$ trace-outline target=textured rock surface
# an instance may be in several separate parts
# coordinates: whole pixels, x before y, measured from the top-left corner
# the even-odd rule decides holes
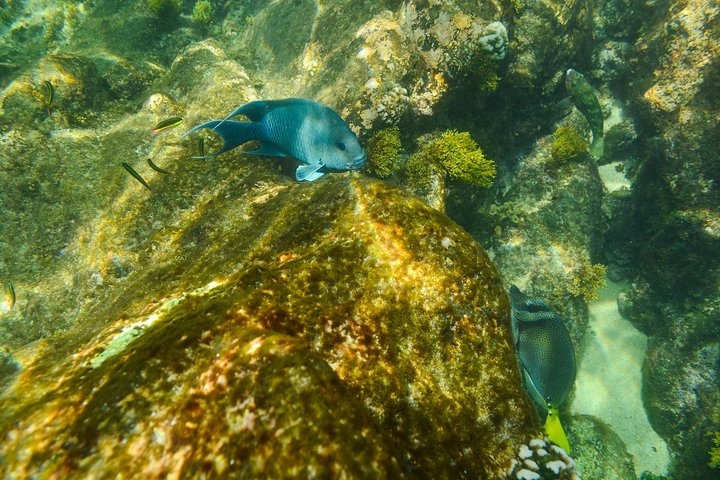
[[[715,92],[720,78],[718,60],[720,52],[717,42],[720,11],[716,4],[697,1],[682,2],[666,1],[658,5],[665,14],[652,17],[636,44],[634,68],[629,88],[642,123],[642,130],[654,133],[642,137],[639,162],[633,191],[634,221],[627,229],[634,233],[632,241],[637,257],[639,277],[622,301],[627,313],[651,337],[645,370],[645,399],[651,421],[659,433],[666,438],[676,463],[671,473],[677,478],[692,479],[712,478],[713,472],[708,466],[711,433],[720,430],[720,400],[717,393],[720,384],[718,314],[720,251],[720,196],[716,187],[720,174],[717,152],[720,145],[720,109]]]
[[[569,417],[567,424],[568,431],[573,438],[573,457],[577,463],[577,468],[581,473],[583,478],[611,480],[633,480],[637,478],[635,474],[631,455],[627,451],[622,439],[608,426],[598,419],[588,415],[576,415]]]
[[[107,299],[81,312],[70,331],[33,347],[18,378],[2,395],[4,475],[107,475],[132,468],[132,474],[162,476],[176,472],[194,476],[209,471],[249,476],[284,472],[390,476],[419,472],[432,478],[463,473],[484,478],[496,478],[517,439],[532,426],[507,332],[507,302],[495,269],[470,237],[447,219],[380,182],[338,174],[312,185],[292,184],[234,185],[235,193],[195,207],[196,215],[176,226],[174,234],[146,229],[137,218],[121,225],[111,241],[117,246],[133,244],[140,229],[145,239],[132,247],[138,262]],[[93,252],[103,252],[108,245],[103,242]]]
[[[603,233],[604,221],[601,210],[602,186],[594,161],[587,157],[559,166],[550,165],[549,144],[544,141],[517,169],[512,186],[504,196],[502,204],[490,206],[482,212],[481,221],[474,221],[479,229],[487,230],[490,225],[494,228],[487,238],[491,254],[506,281],[514,283],[538,297],[542,298],[568,320],[572,336],[577,345],[588,323],[587,308],[584,297],[573,297],[567,289],[574,277],[583,275],[583,265],[589,265],[599,251],[598,240]]]

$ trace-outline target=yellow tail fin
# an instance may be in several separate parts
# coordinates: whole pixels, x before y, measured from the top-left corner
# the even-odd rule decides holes
[[[550,408],[545,423],[545,430],[550,440],[565,450],[570,455],[570,446],[563,428],[559,418],[559,413],[557,408]]]

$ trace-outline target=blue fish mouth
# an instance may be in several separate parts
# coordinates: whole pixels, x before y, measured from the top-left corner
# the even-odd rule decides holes
[[[359,155],[353,159],[353,162],[351,168],[354,169],[359,169],[363,167],[366,161],[367,156],[366,153],[362,153],[364,154]]]

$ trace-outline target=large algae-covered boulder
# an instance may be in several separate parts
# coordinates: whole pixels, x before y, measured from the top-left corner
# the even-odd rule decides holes
[[[112,245],[115,250],[132,245],[137,261],[105,300],[80,313],[71,329],[17,354],[24,367],[2,395],[3,471],[25,476],[73,476],[129,474],[158,478],[171,474],[294,475],[402,476],[497,478],[513,453],[514,444],[533,424],[519,381],[514,352],[507,338],[508,305],[496,271],[475,241],[448,219],[384,183],[342,173],[309,185],[236,177],[237,185],[223,185],[214,200],[195,205],[192,215],[177,216],[174,228],[149,229],[141,218],[163,194],[120,203],[106,215],[127,219],[110,237],[92,241],[87,254],[93,257]]]

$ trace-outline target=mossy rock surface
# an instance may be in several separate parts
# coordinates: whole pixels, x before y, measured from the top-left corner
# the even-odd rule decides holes
[[[515,354],[509,341],[507,300],[494,266],[471,237],[447,218],[389,185],[354,174],[334,174],[312,184],[287,183],[261,169],[259,174],[239,174],[231,195],[197,203],[170,226],[154,233],[142,215],[122,214],[125,220],[97,241],[96,248],[133,246],[135,258],[106,300],[82,311],[71,328],[16,354],[23,366],[0,396],[0,428],[7,433],[0,449],[0,476],[81,478],[123,475],[147,478],[218,476],[252,478],[265,477],[434,478],[499,478],[519,442],[537,425],[520,383]],[[162,237],[171,237],[172,248],[164,248]],[[141,203],[148,208],[163,198]]]

